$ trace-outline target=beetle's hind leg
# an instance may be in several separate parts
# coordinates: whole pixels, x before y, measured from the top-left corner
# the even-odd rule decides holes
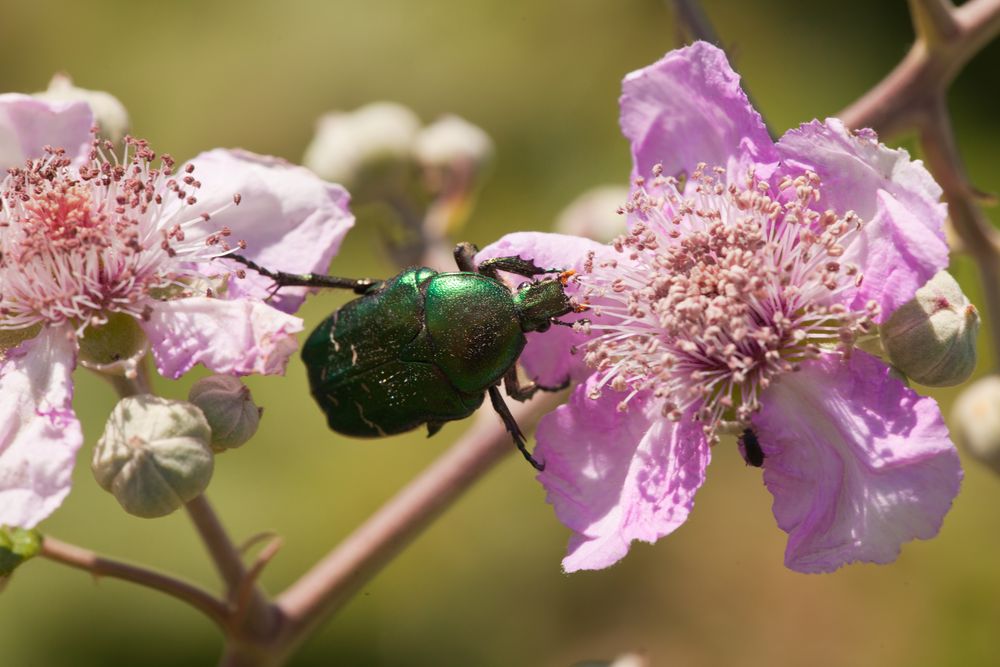
[[[517,366],[513,366],[503,377],[505,391],[510,397],[522,402],[531,398],[538,391],[556,392],[564,389],[569,386],[570,382],[569,377],[557,386],[552,386],[542,385],[534,381],[522,382],[517,373]]]
[[[503,421],[507,430],[511,435],[516,445],[523,455],[526,460],[536,469],[540,471],[544,471],[544,464],[537,461],[527,449],[526,440],[517,423],[503,399],[498,386],[491,386],[488,390],[493,408],[499,415]]]
[[[267,269],[248,259],[239,255],[234,254],[224,256],[241,264],[274,282],[272,294],[282,287],[301,286],[308,287],[349,289],[358,294],[364,294],[383,285],[383,281],[367,278],[355,279],[319,274],[295,274]]]

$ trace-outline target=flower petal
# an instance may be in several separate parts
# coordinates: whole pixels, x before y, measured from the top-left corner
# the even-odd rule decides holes
[[[283,373],[289,357],[297,348],[295,334],[304,328],[301,320],[262,303],[246,299],[228,300],[203,297],[190,297],[155,304],[149,320],[139,322],[150,341],[159,372],[164,376],[176,379],[200,362],[216,373],[239,375]]]
[[[232,241],[245,240],[248,248],[240,254],[272,270],[296,273],[326,273],[347,232],[355,223],[349,208],[350,195],[341,186],[324,181],[308,170],[276,158],[257,155],[246,151],[217,149],[199,155],[189,163],[196,166],[193,175],[204,184],[198,192],[196,205],[178,210],[187,218],[196,218],[203,212],[213,214],[210,220],[194,227],[205,234],[228,227],[232,230]],[[231,281],[228,298],[252,297],[264,299],[270,296],[271,281],[247,270],[247,278]],[[307,288],[284,288],[267,302],[286,313],[296,312],[307,294]],[[240,194],[240,206],[230,206],[221,212],[213,213],[231,202],[235,194]]]
[[[89,105],[83,102],[47,102],[23,94],[0,94],[0,167],[21,166],[25,160],[42,157],[46,145],[65,149],[68,157],[79,163],[90,154],[92,136],[90,131],[95,122]]]
[[[44,329],[38,336],[0,353],[0,479],[0,524],[31,528],[61,505],[70,490],[72,471],[77,451],[82,443],[82,432],[71,406],[72,392],[71,373],[75,364],[75,348],[72,333],[62,328]]]
[[[898,556],[901,544],[915,538],[928,539],[936,534],[958,491],[962,475],[959,459],[934,399],[919,396],[890,374],[890,369],[875,358],[856,350],[848,361],[831,354],[803,365],[800,372],[784,375],[762,394],[763,410],[752,420],[765,455],[763,480],[774,497],[773,510],[780,528],[790,534],[785,559],[787,567],[802,572],[827,572],[853,561],[888,563]]]
[[[739,165],[777,162],[777,156],[765,125],[741,88],[739,75],[732,70],[723,51],[705,42],[697,42],[688,47],[671,51],[658,62],[627,75],[623,82],[623,93],[620,99],[622,131],[631,144],[633,160],[633,176],[648,176],[656,163],[662,164],[666,175],[693,172],[698,163],[704,162],[711,166],[729,167],[731,171]]]
[[[882,320],[914,296],[916,291],[949,263],[943,228],[947,208],[940,200],[942,190],[919,161],[911,160],[907,151],[881,145],[871,130],[851,133],[838,119],[828,119],[824,122],[814,121],[786,133],[777,144],[778,151],[788,163],[785,167],[799,174],[804,167],[815,171],[822,179],[820,207],[842,214],[853,209],[865,223],[860,233],[846,249],[843,261],[858,264],[864,276],[864,282],[849,305],[853,309],[861,308],[869,300],[875,300],[882,308]]]
[[[619,403],[626,395],[606,389],[598,400],[587,397],[593,381],[577,387],[568,403],[542,418],[537,431],[536,457],[545,462],[545,470],[538,475],[560,520],[575,532],[562,565],[567,572],[608,567],[625,556],[633,539],[652,543],[673,531],[685,521],[693,505],[694,494],[703,482],[711,452],[700,427],[690,419],[675,424],[661,417],[656,403],[638,394],[630,401],[626,413],[618,410]]]
[[[559,234],[531,232],[520,232],[507,235],[483,249],[476,256],[477,263],[492,258],[514,256],[529,259],[542,268],[575,269],[580,273],[590,251],[597,253],[597,257],[619,257],[611,247],[581,237]],[[554,326],[545,332],[534,332],[527,334],[528,343],[519,360],[529,376],[542,385],[555,386],[570,378],[575,381],[581,381],[592,372],[584,365],[582,354],[573,354],[574,347],[587,341],[587,337],[568,327]],[[588,315],[571,313],[559,319],[566,321],[575,321]],[[511,288],[527,278],[512,276]],[[567,292],[572,295],[578,288],[571,282],[567,287]]]

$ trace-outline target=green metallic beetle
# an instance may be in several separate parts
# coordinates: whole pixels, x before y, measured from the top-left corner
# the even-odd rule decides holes
[[[312,393],[327,417],[331,430],[355,437],[380,437],[404,432],[425,424],[431,436],[446,422],[466,418],[479,408],[487,394],[524,457],[540,471],[543,467],[527,450],[524,436],[504,402],[498,386],[502,380],[510,397],[523,402],[540,389],[553,391],[566,387],[548,387],[518,381],[516,363],[526,343],[525,332],[546,331],[560,316],[576,310],[564,290],[572,271],[547,270],[517,256],[489,259],[475,266],[476,247],[464,242],[454,249],[459,272],[440,272],[424,267],[410,267],[387,281],[357,280],[311,274],[299,275],[269,271],[239,256],[231,257],[275,281],[276,288],[298,286],[349,288],[362,295],[334,312],[311,333],[302,350]],[[527,281],[512,292],[500,278],[500,270],[530,278],[547,274],[560,274],[555,278]]]

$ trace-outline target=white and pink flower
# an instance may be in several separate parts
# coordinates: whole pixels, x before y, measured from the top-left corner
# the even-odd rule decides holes
[[[77,364],[81,339],[113,318],[133,318],[148,339],[159,372],[174,379],[199,363],[220,374],[282,373],[303,323],[292,314],[304,299],[305,289],[288,289],[267,302],[269,282],[254,274],[245,275],[226,255],[234,250],[271,268],[301,273],[325,270],[353,222],[346,191],[286,162],[241,151],[213,150],[176,169],[168,155],[158,159],[144,141],[127,139],[123,156],[114,155],[115,146],[94,139],[92,113],[85,103],[46,102],[22,95],[0,95],[0,165],[10,167],[0,189],[0,524],[32,527],[58,507],[69,492],[72,467],[83,436],[72,408],[72,371]]]
[[[574,531],[563,566],[568,571],[605,568],[625,556],[633,539],[654,542],[686,521],[719,434],[753,429],[764,455],[763,473],[779,526],[789,534],[785,563],[802,572],[827,572],[851,561],[894,561],[903,542],[935,536],[959,488],[963,472],[935,401],[912,392],[883,362],[854,347],[948,263],[941,190],[920,163],[879,143],[871,131],[851,132],[835,119],[805,124],[773,142],[721,50],[699,42],[626,77],[621,102],[621,126],[632,147],[634,188],[623,208],[630,230],[610,247],[568,236],[527,233],[510,235],[484,250],[480,258],[516,254],[546,266],[574,265],[581,275],[575,298],[590,305],[589,324],[533,335],[521,359],[527,370],[543,384],[556,384],[568,375],[582,381],[567,404],[545,417],[538,427],[536,456],[547,466],[539,476],[560,519]]]

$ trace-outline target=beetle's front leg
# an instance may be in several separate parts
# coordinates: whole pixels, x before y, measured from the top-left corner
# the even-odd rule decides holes
[[[528,462],[536,469],[540,471],[544,471],[544,464],[537,461],[527,449],[526,440],[515,419],[504,402],[498,387],[492,386],[488,390],[493,408],[499,415],[504,423],[507,430],[511,435],[516,445]]]
[[[513,366],[504,376],[504,387],[507,394],[512,398],[522,402],[531,398],[539,390],[551,392],[556,392],[564,389],[569,386],[570,382],[569,377],[557,386],[548,386],[539,384],[533,381],[522,382],[518,375],[516,366]]]
[[[267,269],[244,257],[235,254],[224,256],[241,264],[274,282],[274,291],[283,287],[299,286],[321,288],[330,288],[349,289],[358,294],[363,294],[374,288],[381,286],[384,281],[367,278],[355,279],[319,274],[295,274]]]

